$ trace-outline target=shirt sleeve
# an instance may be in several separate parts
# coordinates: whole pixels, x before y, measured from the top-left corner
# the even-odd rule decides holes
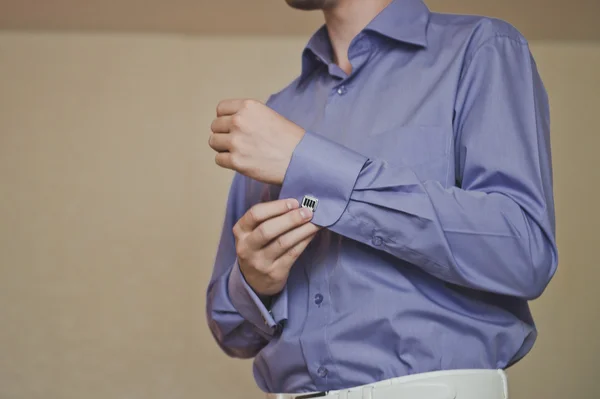
[[[246,282],[237,262],[235,247],[235,239],[232,232],[233,227],[237,221],[250,207],[246,191],[247,178],[236,173],[233,180],[229,194],[224,224],[211,279],[207,291],[206,313],[210,330],[221,348],[229,355],[234,357],[247,358],[255,356],[269,341],[276,333],[279,323],[287,317],[287,290],[272,299],[271,311],[267,309],[261,300]]]
[[[294,151],[279,197],[301,199],[307,194],[317,197],[319,201],[312,222],[342,235],[393,255],[446,282],[495,293],[530,299],[540,296],[555,272],[557,263],[549,129],[549,108],[546,93],[526,42],[498,36],[485,41],[467,62],[457,89],[454,127],[457,186],[445,187],[438,181],[421,181],[410,167],[390,164],[382,160],[371,159],[309,131]]]

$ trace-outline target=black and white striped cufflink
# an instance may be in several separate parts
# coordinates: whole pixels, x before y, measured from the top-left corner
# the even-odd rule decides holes
[[[306,195],[303,198],[301,206],[304,208],[308,208],[309,209],[313,212],[315,212],[318,203],[318,199],[314,197]]]

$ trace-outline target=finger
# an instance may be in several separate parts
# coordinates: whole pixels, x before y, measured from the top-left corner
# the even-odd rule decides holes
[[[300,256],[305,250],[309,244],[314,238],[316,234],[316,232],[303,240],[287,251],[283,255],[273,262],[273,268],[284,268],[289,270]]]
[[[309,209],[301,208],[267,220],[262,223],[252,231],[246,240],[249,247],[255,249],[259,249],[266,246],[281,235],[291,230],[308,222],[312,217],[312,213]]]
[[[232,159],[232,154],[228,152],[220,152],[216,154],[215,159],[215,163],[219,166],[223,168],[234,170],[235,170],[234,167]]]
[[[231,129],[231,121],[232,117],[231,115],[227,115],[225,116],[221,116],[217,118],[212,122],[211,127],[211,131],[214,133],[229,133]]]
[[[293,248],[308,238],[315,235],[321,228],[311,223],[306,223],[296,228],[294,228],[276,238],[264,248],[264,252],[265,258],[275,260],[284,255]]]
[[[219,103],[217,107],[217,116],[219,117],[236,114],[243,106],[246,100],[238,99],[232,99],[230,100],[224,100]]]
[[[231,150],[231,135],[224,133],[212,133],[209,137],[208,143],[210,147],[216,151],[220,152],[229,151]]]
[[[237,224],[242,231],[250,233],[258,227],[262,223],[267,220],[289,212],[291,210],[298,208],[300,203],[295,199],[283,199],[269,202],[260,203],[254,206],[239,220]]]

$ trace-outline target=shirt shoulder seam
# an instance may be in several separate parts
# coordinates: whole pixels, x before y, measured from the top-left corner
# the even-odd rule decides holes
[[[489,43],[495,40],[500,39],[507,39],[519,45],[524,46],[528,46],[528,42],[524,39],[520,38],[515,38],[514,36],[503,33],[495,33],[495,34],[484,40],[471,54],[467,60],[465,64],[465,72],[469,68],[472,61],[481,49],[485,47]]]

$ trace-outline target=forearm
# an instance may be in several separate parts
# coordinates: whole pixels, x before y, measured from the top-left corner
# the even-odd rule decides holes
[[[242,358],[252,358],[266,345],[273,335],[275,323],[266,309],[261,310],[246,291],[240,280],[241,274],[235,264],[227,273],[212,282],[207,291],[207,316],[209,328],[221,348],[230,356]],[[230,292],[234,293],[232,298]]]
[[[250,206],[247,200],[246,192],[248,183],[245,177],[236,174],[232,183],[228,199],[226,214],[212,274],[206,293],[206,316],[210,330],[221,348],[231,356],[246,358],[255,356],[262,347],[267,344],[274,334],[278,323],[274,319],[269,311],[245,281],[237,262],[235,240],[232,229],[236,222]],[[278,311],[279,318],[287,317],[282,309],[287,310],[285,295],[281,295],[274,299],[272,306]]]
[[[307,194],[316,196],[320,200],[312,222],[325,227],[337,233],[391,254],[422,269],[438,278],[451,283],[496,293],[528,298],[536,297],[548,282],[556,266],[555,248],[546,210],[535,208],[527,209],[527,201],[518,202],[518,198],[511,198],[509,187],[503,192],[470,191],[454,187],[447,188],[434,181],[421,182],[409,167],[391,165],[383,161],[371,160],[309,132],[294,153],[280,196],[301,198]],[[333,161],[319,151],[338,154]],[[315,176],[302,172],[312,168]],[[333,169],[328,166],[332,163],[337,166]],[[305,158],[311,157],[310,164]]]
[[[444,188],[440,183],[432,181],[420,183],[412,171],[405,174],[410,180],[398,182],[390,188],[390,192],[357,189],[353,192],[345,212],[337,223],[329,227],[333,231],[389,253],[422,269],[438,278],[451,283],[496,293],[527,298],[536,298],[541,293],[549,281],[556,267],[555,248],[550,234],[545,231],[543,218],[536,220],[531,216],[514,200],[505,194],[468,191],[456,187]],[[402,188],[410,188],[402,193],[394,193]]]

